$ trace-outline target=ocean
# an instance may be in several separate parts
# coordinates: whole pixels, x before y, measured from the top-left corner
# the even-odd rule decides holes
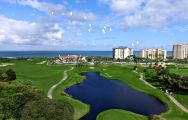
[[[87,56],[91,56],[96,57],[94,56],[108,57],[112,57],[112,51],[0,51],[0,57],[14,58],[21,57],[29,58],[34,57],[46,57],[51,58],[56,57],[60,55],[64,56],[65,55],[76,55]],[[139,56],[140,56],[140,51],[134,51],[134,55]],[[167,54],[168,58],[170,56],[172,56],[172,51],[168,51]]]

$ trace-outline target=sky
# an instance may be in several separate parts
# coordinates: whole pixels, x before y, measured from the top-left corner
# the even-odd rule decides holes
[[[188,44],[188,0],[0,0],[0,51],[13,50],[112,50],[113,47],[126,46],[137,50],[149,48],[160,48],[171,50],[173,44]]]

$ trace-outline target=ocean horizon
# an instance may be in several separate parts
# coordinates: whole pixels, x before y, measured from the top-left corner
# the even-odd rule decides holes
[[[56,57],[60,55],[62,56],[71,55],[77,55],[93,57],[99,56],[104,57],[112,57],[113,53],[112,51],[0,51],[0,57],[9,58],[17,58],[22,57],[27,58],[40,57],[44,57],[51,58]],[[141,51],[134,51],[133,54],[139,57]],[[172,51],[167,51],[167,57],[172,56]]]

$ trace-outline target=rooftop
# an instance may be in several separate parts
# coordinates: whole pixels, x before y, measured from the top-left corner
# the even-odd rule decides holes
[[[146,49],[141,49],[144,50],[156,50],[154,51],[159,50],[164,50],[166,49],[159,48],[153,49],[155,48],[148,48]]]
[[[59,58],[66,59],[76,59],[81,58],[81,56],[73,55],[70,55],[66,56],[59,56]]]
[[[173,44],[176,45],[186,45],[187,47],[188,44]]]
[[[129,47],[125,46],[121,46],[117,47],[112,49],[126,49]],[[128,48],[130,49],[132,49],[132,48]]]

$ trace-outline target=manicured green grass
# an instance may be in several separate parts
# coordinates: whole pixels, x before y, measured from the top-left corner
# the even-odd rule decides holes
[[[176,91],[178,92],[174,92],[174,95],[177,100],[187,108],[188,108],[188,92],[182,91]],[[188,76],[188,68],[184,67],[178,67],[178,68],[174,66],[175,67],[168,67],[169,71],[172,73],[174,73],[185,76]]]
[[[188,92],[176,92],[175,94],[175,98],[182,104],[187,108],[188,108]]]
[[[105,66],[95,67],[94,69],[84,68],[76,68],[68,74],[70,74],[70,75],[69,79],[64,82],[61,87],[57,89],[57,92],[55,92],[55,96],[56,98],[60,98],[62,97],[58,96],[65,88],[77,83],[83,80],[83,77],[81,76],[80,75],[81,72],[92,71],[97,71],[101,73],[101,75],[110,79],[117,80],[127,84],[135,89],[140,91],[154,96],[161,100],[166,104],[167,104],[169,110],[165,113],[161,114],[162,116],[168,120],[187,120],[188,116],[188,114],[185,113],[175,106],[169,99],[165,94],[158,90],[155,90],[146,85],[141,81],[139,79],[139,74],[135,73],[132,72],[132,67],[134,67],[130,65],[124,66],[118,66],[112,65],[110,66]],[[113,110],[109,113],[111,114],[105,114],[100,115],[100,119],[102,117],[103,119],[104,120],[109,120],[109,118],[113,119],[114,120],[118,120],[115,118],[110,117],[113,112]],[[88,110],[88,106],[83,107],[83,104],[82,107],[78,106],[76,106],[76,111],[80,111],[81,110],[87,112]],[[131,116],[130,114],[125,111],[123,114],[123,117],[124,116]],[[75,118],[81,118],[77,116],[81,116],[81,114],[79,114],[78,113]],[[133,117],[136,116],[138,115],[132,112]],[[122,114],[115,111],[114,115],[115,114]],[[140,67],[139,67],[138,69],[144,69]],[[104,118],[103,115],[104,115],[106,116]],[[142,70],[137,70],[140,71]],[[78,102],[77,100],[76,103]],[[57,97],[56,95],[57,93]]]
[[[11,62],[16,64],[12,66],[10,66],[5,67],[6,69],[10,68],[16,71],[17,79],[22,80],[30,80],[39,88],[47,94],[48,90],[52,85],[56,83],[60,80],[62,79],[63,75],[63,71],[69,68],[69,67],[62,65],[50,65],[42,64],[44,65],[37,64],[35,63],[39,61],[36,59],[38,61],[18,60],[12,60]]]
[[[61,86],[59,86],[54,92],[54,96],[52,96],[56,99],[62,100],[66,100],[71,103],[71,104],[74,108],[75,112],[75,117],[74,115],[75,120],[77,120],[86,114],[89,110],[89,105],[87,105],[78,100],[74,99],[73,98],[61,95],[65,89],[75,84],[80,82],[84,79],[83,76],[79,75],[80,70],[75,68],[67,74],[69,74],[69,75],[68,79],[63,82]]]
[[[169,71],[172,73],[174,73],[182,75],[187,75],[188,77],[188,68],[178,67],[179,68],[173,67],[168,67]]]
[[[180,91],[182,90],[178,91],[174,89],[173,92],[173,96],[175,97],[177,101],[181,103],[181,104],[187,108],[188,108],[188,91]],[[188,74],[188,68],[179,67],[178,70],[174,65],[173,67],[171,66],[166,68],[170,71],[170,73],[180,74],[179,75],[187,76]],[[152,85],[157,87],[157,86],[161,87],[161,83],[158,81],[153,81],[149,80],[147,81],[151,83],[149,84],[153,84]],[[149,69],[147,70],[154,71],[154,69],[153,69]]]
[[[106,71],[105,72],[109,73],[112,77],[105,76],[101,70],[100,71],[101,67],[99,70],[104,76],[110,79],[115,79],[127,84],[135,89],[145,93],[147,93],[154,96],[158,98],[168,105],[169,110],[165,113],[161,114],[162,116],[168,120],[184,120],[188,119],[188,114],[185,113],[175,106],[169,99],[165,94],[158,90],[155,90],[146,85],[141,81],[139,79],[139,74],[133,73],[132,70],[132,66],[124,66],[126,67],[120,66],[108,66],[110,67],[105,67]]]
[[[149,119],[145,116],[137,114],[123,110],[119,110],[113,109],[115,110],[108,110],[103,112],[98,115],[97,120],[146,120]]]
[[[84,115],[89,111],[89,105],[87,105],[78,100],[73,99],[69,96],[64,96],[60,94],[68,87],[82,81],[85,78],[79,74],[82,72],[89,71],[97,71],[101,73],[101,75],[110,79],[117,80],[127,84],[133,88],[140,91],[154,96],[158,98],[167,104],[169,109],[166,113],[160,115],[168,120],[187,120],[188,118],[188,114],[187,114],[183,112],[172,103],[165,94],[158,90],[155,90],[146,85],[141,81],[139,79],[139,74],[135,73],[132,72],[132,67],[134,66],[129,65],[123,66],[117,65],[112,65],[110,66],[103,66],[95,67],[95,69],[89,69],[89,67],[85,68],[76,68],[72,71],[69,72],[69,78],[60,85],[54,92],[53,97],[56,99],[69,101],[73,106],[75,110],[75,120],[77,120]],[[7,68],[11,68],[15,70],[17,74],[17,79],[24,80],[29,80],[33,81],[36,86],[40,88],[46,93],[51,86],[61,80],[63,76],[63,71],[70,68],[69,66],[59,65],[39,65],[35,63],[37,63],[41,61],[42,60],[34,59],[33,61],[21,60],[13,60],[9,61],[16,64],[15,65],[6,67]],[[136,119],[138,116],[138,119],[145,119],[148,117],[141,116],[137,114],[128,112],[123,110],[109,110],[104,112],[99,115],[98,120],[122,120],[128,120],[126,119],[122,119],[126,117],[131,119],[132,120]],[[139,73],[144,68],[140,67],[138,69]]]
[[[13,63],[16,65],[4,67],[1,69],[8,69],[10,68],[16,71],[17,79],[22,80],[29,80],[33,82],[36,87],[40,88],[46,95],[50,87],[57,83],[58,82],[63,78],[63,72],[68,69],[70,68],[70,66],[62,65],[57,65],[35,64],[43,61],[47,60],[43,58],[33,58],[35,59],[27,60],[15,60],[13,59],[8,62]],[[75,110],[75,120],[76,120],[81,117],[89,111],[89,106],[77,100],[73,99],[69,97],[62,96],[61,94],[64,90],[64,83],[65,85],[69,84],[69,86],[75,83],[77,79],[78,80],[82,80],[82,77],[76,73],[74,77],[74,72],[72,72],[69,80],[64,82],[61,86],[56,89],[53,94],[55,99],[63,100],[67,101],[72,104]]]

